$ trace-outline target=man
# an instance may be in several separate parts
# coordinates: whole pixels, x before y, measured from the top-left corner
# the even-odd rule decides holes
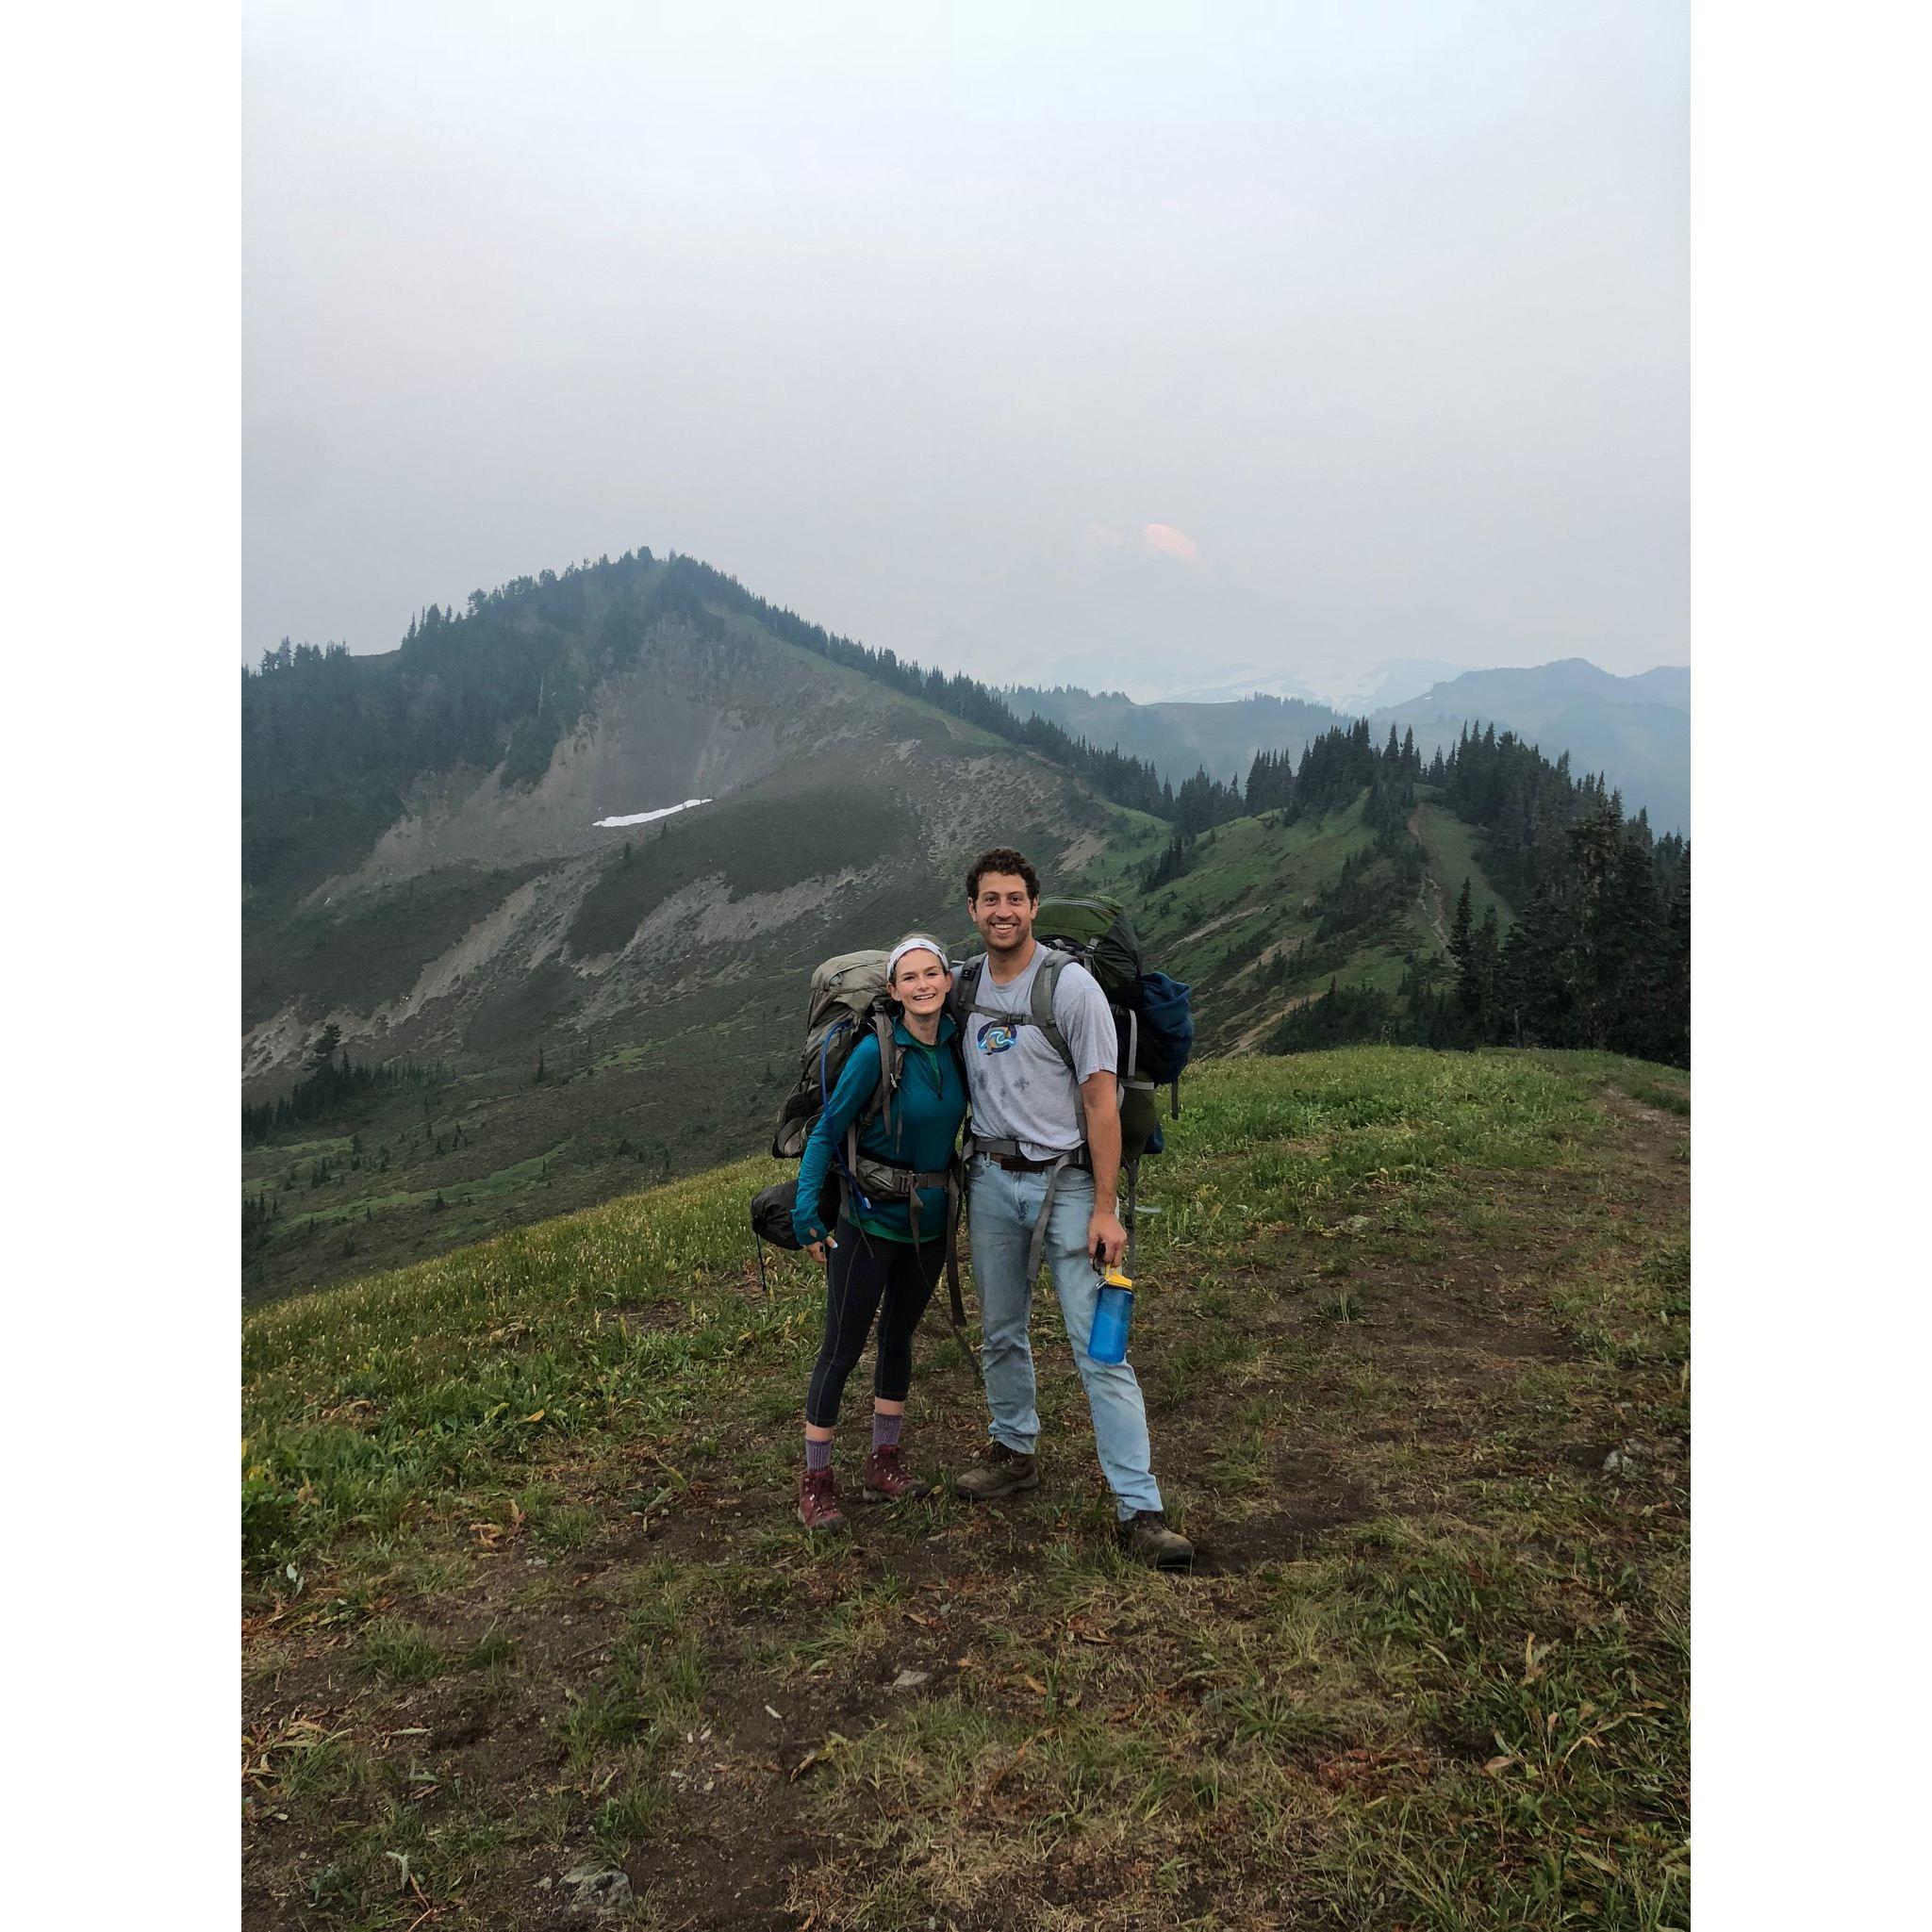
[[[1092,1414],[1099,1462],[1115,1497],[1120,1543],[1132,1555],[1160,1568],[1190,1567],[1193,1546],[1166,1525],[1153,1473],[1144,1399],[1131,1365],[1096,1362],[1086,1350],[1099,1287],[1094,1257],[1115,1263],[1127,1246],[1115,1196],[1121,1148],[1115,1022],[1098,982],[1081,965],[1040,946],[1032,935],[1039,902],[1039,877],[1021,852],[998,847],[977,857],[967,874],[969,912],[985,944],[984,966],[967,968],[953,995],[967,1069],[972,1143],[967,1197],[973,1274],[983,1317],[983,1362],[993,1440],[978,1464],[954,1480],[958,1495],[986,1502],[1038,1487],[1035,1380],[1028,1331],[1033,1282],[1042,1255],[1048,1262]],[[1051,973],[1050,1029],[1034,1016],[1035,981]]]

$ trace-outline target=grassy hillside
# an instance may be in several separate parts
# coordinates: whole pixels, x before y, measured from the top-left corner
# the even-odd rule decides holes
[[[1129,899],[1150,958],[1193,985],[1203,1042],[1211,1051],[1249,1050],[1263,1045],[1289,1010],[1324,990],[1332,979],[1395,992],[1410,954],[1434,954],[1443,949],[1462,880],[1470,877],[1476,916],[1494,902],[1506,929],[1511,916],[1481,871],[1474,830],[1426,795],[1409,825],[1421,869],[1412,880],[1374,855],[1375,834],[1363,821],[1364,799],[1341,811],[1282,826],[1272,814],[1233,821],[1195,841],[1188,871],[1162,887],[1143,894],[1134,878],[1146,846],[1123,846],[1122,856],[1098,867],[1101,883]],[[1359,894],[1343,903],[1333,890],[1346,861],[1364,865]]]
[[[819,1321],[820,1279],[795,1259],[759,1294],[743,1209],[768,1164],[751,1161],[247,1318],[244,1329],[245,1919],[249,1926],[564,1927],[573,1896],[623,1873],[633,1926],[1122,1927],[1686,1925],[1687,1079],[1672,1070],[1595,1056],[1358,1050],[1206,1066],[1149,1188],[1134,1343],[1170,1511],[1199,1545],[1196,1575],[1161,1578],[1117,1559],[1081,1396],[1050,1312],[1039,1323],[1047,1485],[1020,1504],[973,1515],[949,1498],[859,1514],[849,1537],[811,1540],[790,1519],[798,1411]],[[933,1473],[956,1467],[983,1429],[977,1385],[936,1316],[923,1330],[908,1448]]]
[[[813,962],[856,944],[883,944],[912,927],[963,928],[962,885],[951,869],[917,861],[878,879],[851,881],[739,937],[693,943],[683,981],[667,972],[637,994],[585,1010],[583,986],[555,960],[471,1002],[458,1040],[424,1046],[445,1070],[421,1086],[367,1096],[319,1129],[300,1128],[241,1151],[243,1201],[272,1200],[279,1212],[271,1241],[244,1254],[243,1296],[251,1302],[419,1259],[492,1231],[609,1198],[639,1184],[710,1166],[761,1146],[795,1070],[804,986]],[[695,815],[625,860],[614,851],[575,903],[570,930],[583,952],[609,952],[625,944],[668,897],[738,867],[735,892],[718,891],[723,918],[751,902],[758,866],[779,867],[814,828],[769,797],[754,796],[707,822]],[[1118,832],[1130,851],[1159,844],[1156,821],[1078,799],[1077,810]],[[1078,817],[1053,834],[1023,812],[1021,830],[1040,851],[1095,833]],[[850,836],[856,805],[839,818]]]
[[[729,945],[692,951],[689,983],[647,985],[637,1002],[585,1014],[582,985],[555,960],[473,1004],[442,1077],[422,1086],[369,1097],[322,1130],[301,1129],[242,1152],[242,1197],[278,1209],[270,1240],[244,1256],[244,1295],[249,1301],[423,1258],[502,1229],[604,1200],[629,1188],[710,1166],[757,1148],[794,1069],[802,980],[816,958],[923,924],[962,941],[967,936],[952,877],[902,852],[900,866]],[[1472,878],[1477,916],[1496,900],[1480,870],[1472,830],[1438,804],[1421,805],[1411,827],[1427,867],[1418,883],[1371,867],[1362,905],[1336,911],[1325,896],[1346,859],[1371,851],[1362,806],[1281,827],[1270,817],[1234,821],[1197,843],[1190,871],[1165,887],[1144,894],[1137,875],[1169,835],[1162,822],[1074,794],[1057,829],[1021,811],[1016,835],[1038,852],[1082,835],[1095,855],[1049,879],[1052,887],[1117,891],[1131,905],[1151,958],[1194,985],[1206,1050],[1249,1050],[1265,1044],[1286,1013],[1337,979],[1395,991],[1409,955],[1440,948],[1464,876]],[[607,856],[572,900],[563,957],[614,953],[670,899],[704,880],[730,876],[734,900],[813,873],[813,839],[830,837],[868,852],[902,837],[884,804],[869,840],[864,834],[865,788],[833,814],[801,807],[809,771],[761,785]],[[423,878],[426,916],[440,917],[456,888]],[[406,887],[389,883],[376,897],[388,909],[411,902]]]
[[[1506,933],[1515,917],[1513,912],[1494,889],[1484,872],[1478,851],[1481,833],[1438,803],[1425,802],[1418,807],[1411,828],[1427,853],[1433,888],[1423,920],[1434,933],[1437,905],[1441,910],[1439,943],[1443,943],[1465,879],[1471,886],[1472,917],[1478,925],[1492,906],[1497,912],[1500,929]]]

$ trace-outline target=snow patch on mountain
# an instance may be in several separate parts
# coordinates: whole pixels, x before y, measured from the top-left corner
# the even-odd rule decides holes
[[[610,829],[626,828],[659,819],[710,802],[710,799],[690,799],[678,804],[630,815],[607,817],[593,822],[593,829]]]

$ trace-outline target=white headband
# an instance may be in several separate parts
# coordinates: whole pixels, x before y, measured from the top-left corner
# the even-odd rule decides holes
[[[888,984],[892,981],[900,959],[911,950],[921,949],[933,952],[943,965],[950,966],[944,947],[929,936],[914,934],[900,942],[889,954],[886,974]]]

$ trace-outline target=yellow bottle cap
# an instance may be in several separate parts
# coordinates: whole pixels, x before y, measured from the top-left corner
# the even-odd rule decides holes
[[[1123,1273],[1118,1265],[1107,1267],[1103,1276],[1103,1283],[1107,1286],[1131,1290],[1133,1284],[1131,1280]]]

